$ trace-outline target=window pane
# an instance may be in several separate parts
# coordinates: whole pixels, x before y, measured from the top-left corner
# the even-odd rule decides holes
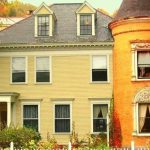
[[[12,82],[25,82],[25,57],[15,57],[13,58],[12,59]]]
[[[108,105],[106,104],[94,104],[93,107],[93,132],[106,132],[107,130],[107,118],[106,120],[108,111]]]
[[[55,105],[55,132],[70,132],[70,105]]]
[[[107,56],[93,56],[92,59],[92,69],[107,69]]]
[[[39,16],[38,19],[38,35],[41,36],[48,36],[49,34],[49,16]]]
[[[17,73],[12,73],[12,82],[25,82],[25,72],[15,72]]]
[[[38,119],[34,120],[30,120],[24,119],[23,123],[25,127],[34,129],[34,130],[38,131]]]
[[[24,105],[23,108],[24,106],[23,112],[24,110],[23,117],[26,118],[38,118],[38,106],[36,105]]]
[[[105,69],[92,69],[92,81],[107,81],[107,70]]]
[[[139,129],[140,133],[150,133],[150,104],[139,104]]]
[[[55,118],[70,118],[70,106],[68,105],[55,105]]]
[[[55,119],[55,132],[70,132],[70,119]]]
[[[149,80],[150,76],[150,52],[148,51],[144,51],[142,52],[137,52],[138,58],[138,64],[137,68],[138,72],[138,78],[140,79],[144,78],[147,79],[148,78]]]
[[[92,16],[90,15],[80,15],[80,34],[83,35],[91,35],[92,33]]]
[[[36,82],[50,82],[50,78],[49,63],[49,57],[37,57],[36,60]]]
[[[32,128],[36,130],[37,132],[38,130],[38,105],[24,105],[23,108],[23,125],[29,128]]]

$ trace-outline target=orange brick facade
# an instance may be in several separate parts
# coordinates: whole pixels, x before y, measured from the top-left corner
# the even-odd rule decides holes
[[[132,67],[133,63],[132,60],[132,55],[131,42],[138,41],[140,41],[145,42],[150,40],[150,19],[146,18],[136,18],[134,19],[129,19],[120,21],[112,22],[110,25],[114,39],[113,63],[113,70],[114,92],[114,110],[117,112],[121,127],[122,142],[122,146],[130,146],[131,142],[131,140],[135,140],[135,145],[138,146],[146,145],[150,139],[150,136],[145,136],[133,135],[134,127],[134,98],[138,91],[145,87],[149,87],[150,85],[150,81],[136,81],[138,80],[133,81],[132,78]]]

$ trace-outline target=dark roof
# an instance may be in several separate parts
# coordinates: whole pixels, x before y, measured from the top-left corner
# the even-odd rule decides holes
[[[23,20],[16,24],[0,32],[0,43],[8,43],[29,44],[50,43],[72,43],[83,42],[112,41],[112,38],[111,33],[108,28],[108,24],[112,21],[112,18],[98,11],[97,10],[96,19],[96,35],[94,36],[83,36],[77,37],[77,33],[76,10],[83,4],[76,3],[78,4],[73,4],[69,3],[71,4],[54,4],[50,6],[50,8],[54,13],[56,17],[57,21],[56,20],[54,32],[52,37],[47,37],[43,38],[39,37],[34,37],[34,16],[32,16]]]
[[[150,17],[150,0],[123,0],[123,1],[114,19],[114,20],[118,20],[127,18],[140,17]]]

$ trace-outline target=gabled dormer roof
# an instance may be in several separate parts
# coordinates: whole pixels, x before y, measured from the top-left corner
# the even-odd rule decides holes
[[[96,11],[86,0],[76,11],[76,13],[87,13],[85,12],[92,13],[96,13]]]
[[[123,1],[114,19],[115,20],[125,19],[129,18],[144,17],[150,17],[150,0],[123,0]]]
[[[44,2],[32,13],[35,15],[40,14],[44,14],[42,13],[47,14],[54,14],[54,13]]]

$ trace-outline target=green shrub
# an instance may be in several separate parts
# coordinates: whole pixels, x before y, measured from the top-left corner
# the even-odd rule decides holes
[[[6,128],[0,131],[0,150],[1,148],[5,148],[9,147],[10,143],[10,142],[14,142],[14,147],[19,149],[20,148],[26,148],[26,147],[31,140],[34,140],[36,144],[41,138],[41,137],[39,133],[31,129],[27,128],[23,128],[19,127],[21,128],[13,127],[9,127],[7,128]]]

